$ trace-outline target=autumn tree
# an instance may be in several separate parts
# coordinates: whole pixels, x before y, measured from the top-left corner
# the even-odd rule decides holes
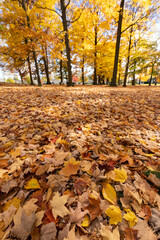
[[[114,66],[113,75],[112,79],[111,86],[115,86],[117,85],[116,81],[117,77],[118,64],[119,52],[120,46],[120,42],[122,34],[123,33],[142,21],[142,20],[147,19],[150,15],[158,10],[160,6],[157,0],[154,1],[151,6],[151,1],[146,1],[142,0],[138,1],[129,2],[129,6],[131,4],[133,7],[137,2],[139,5],[140,6],[144,5],[143,11],[140,10],[143,8],[138,7],[137,11],[138,13],[137,15],[131,23],[129,21],[128,26],[125,25],[122,30],[122,26],[123,15],[124,11],[126,6],[127,8],[128,2],[125,2],[125,0],[121,0],[120,7],[118,24],[117,33],[116,46],[115,55]],[[129,49],[131,45],[131,40],[129,40]],[[131,34],[133,31],[134,30],[130,30]],[[129,50],[130,52],[130,49]]]

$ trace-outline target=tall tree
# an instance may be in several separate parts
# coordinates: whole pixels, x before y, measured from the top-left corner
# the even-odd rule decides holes
[[[122,22],[123,16],[124,6],[125,0],[121,0],[120,6],[119,15],[118,25],[117,32],[116,47],[115,52],[114,67],[112,79],[111,84],[111,86],[117,86],[116,79],[117,81],[117,74],[118,66],[119,52],[120,46],[121,36]]]

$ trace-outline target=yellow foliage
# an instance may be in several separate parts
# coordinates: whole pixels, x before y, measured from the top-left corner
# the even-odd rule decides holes
[[[116,206],[112,205],[105,211],[106,215],[110,217],[110,221],[109,222],[110,224],[114,224],[116,225],[120,222],[122,222],[122,216],[120,208]]]
[[[81,224],[82,227],[88,227],[90,224],[90,220],[88,215],[86,215],[82,223]]]
[[[107,177],[113,179],[111,180],[118,181],[124,183],[126,181],[127,177],[127,173],[125,169],[124,168],[118,169],[115,168],[115,169],[107,174]]]
[[[38,179],[33,178],[31,179],[27,182],[27,183],[25,187],[25,189],[40,189],[40,186],[37,180]]]
[[[104,185],[104,186],[102,190],[103,197],[107,200],[113,204],[115,204],[117,200],[117,197],[115,189],[109,184],[107,183],[105,184]]]
[[[125,219],[129,222],[130,229],[131,228],[137,223],[137,219],[135,213],[133,212],[129,209],[125,209],[125,210],[127,213],[122,217]]]

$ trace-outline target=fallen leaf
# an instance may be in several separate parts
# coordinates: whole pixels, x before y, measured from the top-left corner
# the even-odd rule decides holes
[[[11,200],[7,201],[5,205],[4,206],[3,211],[7,211],[10,207],[12,204],[17,210],[19,208],[21,200],[16,197],[13,197]]]
[[[66,163],[64,168],[62,168],[62,174],[63,172],[64,176],[69,177],[72,175],[78,174],[77,173],[77,172],[79,168],[79,161],[77,161],[73,158],[72,158],[67,162]]]
[[[37,211],[38,207],[35,203],[38,201],[37,199],[33,198],[31,199],[24,204],[23,209],[24,209],[26,214],[29,216],[34,212],[35,213]]]
[[[2,159],[0,159],[0,168],[4,168],[8,167],[9,163],[8,165],[8,160]]]
[[[37,227],[42,224],[42,220],[44,216],[45,211],[40,211],[36,213],[36,219],[37,217],[36,222],[35,224],[36,226]]]
[[[138,237],[142,240],[157,240],[157,236],[153,233],[152,229],[150,228],[149,227],[146,220],[144,220],[138,219],[138,220],[137,224],[133,227],[133,229],[138,231]]]
[[[125,210],[127,213],[122,217],[125,219],[129,222],[130,229],[131,228],[137,223],[137,219],[135,213],[133,212],[129,209],[125,209]]]
[[[116,227],[113,231],[112,233],[109,227],[110,226],[103,226],[105,225],[101,224],[101,229],[99,231],[101,235],[103,238],[103,240],[120,240],[120,235],[118,227]]]
[[[17,180],[10,180],[2,184],[1,189],[1,191],[7,194],[11,189],[18,186],[18,184]]]
[[[43,146],[44,151],[45,149],[46,154],[53,154],[55,151],[55,145],[51,143],[50,144]]]
[[[107,177],[113,179],[111,180],[118,181],[124,183],[126,181],[127,177],[127,173],[125,169],[124,168],[118,169],[115,168],[114,170],[108,173],[107,172]]]
[[[42,226],[41,231],[41,240],[55,240],[56,238],[57,230],[55,225],[56,224],[52,222],[50,223],[49,223],[45,225]]]
[[[109,223],[111,224],[115,224],[116,225],[120,222],[122,222],[122,216],[120,208],[116,206],[112,205],[105,211],[106,215],[110,217]]]
[[[152,214],[151,215],[151,210],[149,206],[148,205],[144,205],[141,210],[141,212],[137,215],[140,217],[148,221],[150,218]]]
[[[128,229],[125,229],[126,235],[126,240],[138,240],[138,235],[137,237],[138,231],[130,228],[126,228]]]
[[[86,207],[86,208],[89,212],[90,217],[90,221],[92,221],[101,214],[100,203],[100,199],[98,198],[96,199],[91,197],[91,196],[90,194],[89,201],[89,206]]]
[[[0,213],[0,221],[4,221],[5,225],[5,228],[7,228],[12,221],[13,219],[13,217],[17,209],[17,208],[12,205],[7,209],[9,210],[7,210],[2,213]]]
[[[68,236],[70,224],[69,222],[63,229],[64,230],[59,231],[58,238],[58,240],[63,240]]]
[[[75,231],[75,225],[68,233],[67,237],[63,239],[66,240],[76,240]]]
[[[102,190],[103,197],[107,200],[113,204],[115,204],[117,200],[117,197],[115,189],[109,184],[107,183],[105,183]]]
[[[37,176],[41,176],[42,175],[46,172],[47,172],[49,168],[49,164],[47,164],[39,166],[37,170],[36,171],[35,175]]]
[[[56,216],[59,216],[63,218],[65,216],[71,213],[69,211],[65,206],[65,205],[67,202],[68,197],[67,195],[61,196],[60,197],[58,192],[56,192],[56,193],[50,202],[50,204],[52,208],[52,213],[55,219],[58,217]]]
[[[32,230],[32,228],[36,220],[36,218],[35,213],[33,213],[29,216],[26,215],[25,211],[21,208],[19,208],[15,216],[14,217],[14,224],[15,224],[12,230],[12,235],[22,240],[26,240],[30,234]]]
[[[0,169],[0,179],[4,177],[2,176],[9,171],[8,170]]]
[[[33,178],[31,179],[30,179],[27,183],[24,188],[27,189],[40,189],[40,186],[37,180],[38,179]]]
[[[89,216],[87,215],[86,215],[82,223],[81,224],[82,227],[89,227],[90,223],[91,223],[90,220]]]
[[[73,210],[74,209],[70,208],[70,223],[74,223],[78,225],[82,225],[81,224],[83,220],[83,217],[90,212],[88,210],[82,211],[81,208],[81,204],[79,201],[77,207]]]

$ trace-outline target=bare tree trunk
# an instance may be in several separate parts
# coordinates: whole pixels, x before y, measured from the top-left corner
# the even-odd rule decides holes
[[[116,82],[117,76],[118,65],[119,53],[120,46],[121,34],[122,23],[123,17],[124,4],[125,0],[121,0],[119,15],[118,27],[117,32],[116,48],[115,53],[114,66],[113,75],[112,79],[111,86],[117,86]]]
[[[43,58],[45,69],[46,76],[47,80],[47,83],[48,85],[51,84],[49,74],[48,65],[48,61],[47,50],[45,50],[45,56]]]
[[[30,57],[28,53],[27,63],[28,61],[28,66],[30,77],[31,86],[32,85],[34,85],[32,75],[31,65],[30,62]]]
[[[123,87],[126,87],[128,72],[129,65],[130,59],[130,54],[131,46],[132,38],[132,34],[133,28],[131,28],[130,33],[129,41],[128,52],[127,62],[126,63],[125,74]]]
[[[136,62],[135,60],[134,65],[133,77],[132,84],[133,86],[136,85],[136,77],[135,79],[136,71]]]
[[[82,63],[82,84],[85,85],[84,71],[85,58],[84,57],[84,38],[82,38],[83,54]]]
[[[60,75],[61,81],[60,83],[62,86],[63,82],[63,63],[61,58],[60,60]],[[63,53],[61,50],[61,57]]]
[[[38,64],[36,55],[35,50],[31,51],[33,52],[33,56],[35,63],[37,77],[38,81],[38,85],[41,86],[41,82],[40,77]],[[21,5],[22,3],[22,7],[26,14],[27,24],[27,25],[30,29],[30,19],[27,13],[27,9],[25,4],[25,0],[22,0]],[[27,38],[26,41],[28,42]],[[31,40],[32,42],[32,39]]]
[[[21,80],[22,85],[24,83],[22,74],[20,69],[18,69],[18,70]]]
[[[84,71],[84,61],[85,61],[83,56],[82,63],[82,84],[85,85]]]
[[[157,78],[155,78],[155,85],[157,85]]]
[[[37,78],[38,86],[42,86],[39,73],[39,69],[37,60],[36,53],[37,52],[33,51],[33,56],[35,63],[36,70]]]
[[[121,75],[119,71],[118,83],[118,85],[120,85],[120,81]]]
[[[47,83],[48,85],[51,84],[50,77],[49,78],[49,73],[48,60],[47,46],[45,44],[45,55],[43,59],[44,63],[46,76],[47,80]]]
[[[49,76],[48,65],[47,60],[44,56],[43,58],[45,69],[46,76],[47,80],[47,84],[51,84]]]
[[[153,73],[154,65],[152,62],[152,68],[151,75],[149,83],[149,86],[151,86],[152,82]]]
[[[97,85],[97,42],[98,44],[97,37],[97,26],[95,26],[95,46],[94,61],[94,76],[93,85]]]
[[[67,63],[68,79],[68,85],[71,86],[72,86],[72,77],[71,62],[71,54],[69,39],[68,29],[66,15],[66,8],[64,0],[60,0],[61,5],[62,17],[63,29],[65,33],[65,42],[67,57]]]

